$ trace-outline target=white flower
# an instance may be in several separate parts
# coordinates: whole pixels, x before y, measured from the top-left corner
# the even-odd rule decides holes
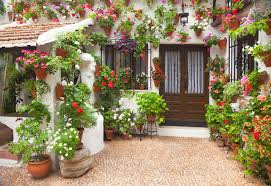
[[[73,81],[69,81],[71,82],[67,85],[71,85],[69,86],[74,85]]]
[[[68,122],[67,122],[66,126],[68,127],[72,126],[72,124]]]
[[[62,156],[59,158],[62,160],[64,160],[64,157]]]
[[[67,84],[67,81],[65,80],[64,80],[60,83],[64,86],[68,85]]]
[[[81,54],[83,52],[79,49],[78,48],[77,53]]]
[[[69,150],[72,150],[71,146],[70,148],[69,146]]]
[[[66,152],[65,156],[67,157],[68,155]]]
[[[67,136],[69,134],[65,133],[63,134]]]
[[[128,121],[131,121],[130,117],[129,119],[128,117]]]
[[[59,154],[62,154],[62,151],[59,151]]]
[[[75,69],[79,70],[80,68],[80,67],[77,63],[75,66]]]
[[[122,105],[122,100],[120,99],[119,101],[119,105]]]
[[[64,146],[67,146],[67,143],[64,143]]]
[[[133,122],[132,121],[131,126],[134,126],[136,124]]]
[[[76,45],[80,45],[81,44],[77,41],[74,41],[75,46]]]
[[[70,138],[72,138],[71,134],[69,137]]]

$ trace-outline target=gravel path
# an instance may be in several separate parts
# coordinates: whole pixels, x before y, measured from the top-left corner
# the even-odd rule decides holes
[[[59,172],[53,173],[48,177],[42,180],[33,180],[26,172],[23,168],[8,168],[0,167],[0,185],[9,186],[33,186],[40,185],[44,186],[89,185],[161,185],[198,185],[202,186],[219,185],[223,185],[227,186],[234,185],[261,185],[261,182],[251,177],[244,178],[242,171],[240,169],[240,164],[236,161],[227,159],[225,151],[217,147],[215,143],[208,141],[208,139],[185,138],[163,137],[156,137],[152,139],[144,137],[143,142],[136,138],[128,141],[119,140],[115,140],[111,142],[107,142],[104,150],[95,157],[95,163],[94,168],[81,178],[71,179],[65,179],[60,176]]]

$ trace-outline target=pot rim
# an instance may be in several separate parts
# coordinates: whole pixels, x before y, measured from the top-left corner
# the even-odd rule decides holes
[[[51,160],[49,155],[47,154],[42,154],[43,157],[47,159],[44,160],[39,162],[32,162],[30,161],[26,164],[35,165],[42,164],[47,162]]]

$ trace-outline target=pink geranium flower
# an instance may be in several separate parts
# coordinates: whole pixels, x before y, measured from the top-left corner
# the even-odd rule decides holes
[[[259,95],[258,94],[257,99],[262,102],[266,101],[266,96],[264,95]]]

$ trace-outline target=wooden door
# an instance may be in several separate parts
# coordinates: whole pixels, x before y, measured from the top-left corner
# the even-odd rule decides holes
[[[166,125],[188,126],[192,126],[199,127],[206,126],[204,116],[205,110],[205,106],[208,102],[208,88],[209,74],[205,70],[207,62],[208,55],[207,48],[203,46],[199,45],[160,45],[160,52],[161,66],[164,72],[166,77],[165,81],[161,84],[160,88],[160,92],[164,97],[167,102],[168,107],[169,111],[166,115]]]

